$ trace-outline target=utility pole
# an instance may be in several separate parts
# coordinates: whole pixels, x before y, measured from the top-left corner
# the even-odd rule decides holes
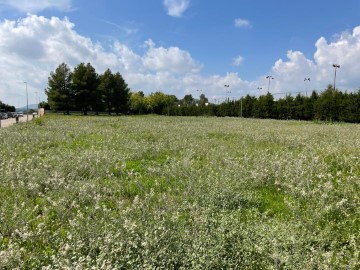
[[[334,86],[333,84],[334,88],[334,91],[336,91],[336,85],[335,87],[336,81],[336,74],[337,68],[340,68],[340,65],[336,64],[333,64],[334,69],[335,67],[334,81]]]
[[[226,99],[228,103],[229,101],[228,94],[232,92],[229,90],[228,90],[230,86],[231,85],[226,84],[224,85],[226,93]]]
[[[27,109],[27,122],[29,120],[28,117],[29,110],[28,107],[28,93],[27,82],[24,82],[24,83],[26,86],[26,95]]]
[[[268,92],[269,94],[270,85],[270,81],[275,78],[270,75],[269,75],[265,78],[268,79],[269,83],[268,81]]]
[[[305,78],[304,80],[305,84],[307,80],[310,84],[310,78]],[[306,89],[306,97],[308,97],[308,90],[307,92],[308,88],[307,86]]]

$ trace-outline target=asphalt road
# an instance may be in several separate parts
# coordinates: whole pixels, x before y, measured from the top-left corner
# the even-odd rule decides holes
[[[7,119],[2,119],[1,122],[1,128],[7,127],[11,125],[16,123],[16,118],[11,118]],[[19,117],[19,122],[25,122],[27,121],[27,117],[25,114],[23,117]],[[33,118],[32,114],[31,116],[30,114],[28,118],[29,120],[30,122]]]

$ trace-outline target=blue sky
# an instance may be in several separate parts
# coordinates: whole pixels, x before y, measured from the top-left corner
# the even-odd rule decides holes
[[[269,90],[276,97],[284,93],[324,89],[333,82],[333,63],[339,64],[337,87],[342,90],[354,91],[360,87],[360,0],[339,1],[245,0],[121,0],[95,1],[75,0],[0,0],[0,56],[3,60],[0,64],[0,100],[18,106],[24,103],[24,80],[28,83],[30,99],[36,100],[36,96],[45,99],[44,91],[49,73],[63,61],[73,67],[82,62],[90,62],[100,74],[107,68],[121,73],[133,91],[141,90],[148,94],[159,90],[182,97],[186,94],[198,95],[200,90],[209,98],[218,100],[226,96],[224,85],[229,83],[232,97],[237,98],[246,94],[257,95],[268,92],[268,81],[264,78],[269,74],[275,78],[271,83]],[[304,83],[304,77],[311,77],[311,82]]]

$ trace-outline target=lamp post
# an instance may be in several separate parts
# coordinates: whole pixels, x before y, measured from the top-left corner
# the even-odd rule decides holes
[[[268,79],[269,83],[268,81],[268,92],[269,94],[270,85],[270,81],[275,78],[270,75],[269,75],[265,78]]]
[[[231,85],[225,84],[224,86],[226,90],[226,97],[227,101],[229,101],[228,96],[229,92],[230,94],[231,92],[232,91],[228,90],[230,86]]]
[[[334,92],[336,89],[335,85],[336,83],[336,74],[337,68],[340,68],[340,65],[336,64],[333,64],[334,69],[335,67],[334,80],[334,86],[333,84],[334,88]]]
[[[37,105],[37,110],[39,108],[38,97],[38,92],[37,91],[35,92],[36,96],[35,102]]]
[[[26,86],[26,95],[27,109],[27,122],[29,119],[28,118],[28,114],[29,110],[28,109],[28,95],[27,82],[24,82],[24,83]]]
[[[306,84],[307,80],[310,84],[310,78],[305,78],[304,81]],[[306,96],[309,96],[307,94],[307,90],[308,90],[306,86]]]
[[[259,98],[261,94],[262,87],[257,87],[257,90],[259,90]]]

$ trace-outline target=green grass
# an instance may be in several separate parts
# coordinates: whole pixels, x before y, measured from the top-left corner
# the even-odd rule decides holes
[[[41,119],[0,130],[0,269],[61,269],[65,268],[94,269],[337,269],[356,269],[360,267],[360,126],[348,124],[325,125],[321,123],[293,121],[281,121],[229,118],[141,116],[136,117],[78,116],[49,115]]]

